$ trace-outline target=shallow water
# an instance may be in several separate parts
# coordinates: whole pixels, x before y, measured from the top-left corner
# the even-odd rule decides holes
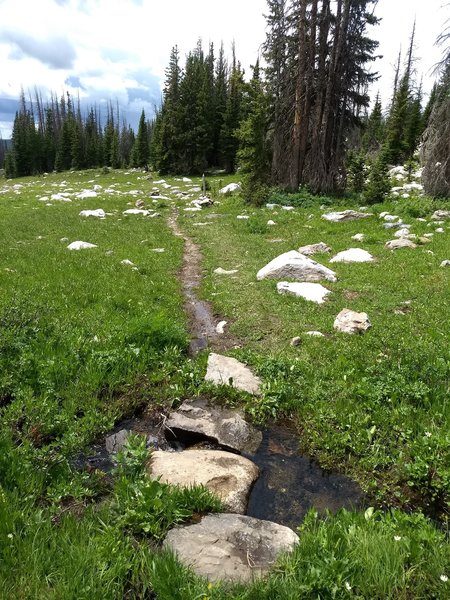
[[[263,440],[256,454],[246,456],[260,467],[260,475],[251,492],[247,512],[248,516],[274,521],[295,529],[302,521],[310,508],[315,508],[321,515],[328,509],[334,513],[341,508],[349,509],[361,504],[363,497],[362,491],[359,486],[344,476],[336,473],[324,471],[317,463],[299,454],[298,449],[297,434],[283,427],[273,427],[263,431]]]

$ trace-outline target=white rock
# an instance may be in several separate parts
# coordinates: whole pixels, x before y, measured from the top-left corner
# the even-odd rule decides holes
[[[328,221],[335,222],[343,222],[356,220],[373,216],[371,213],[357,212],[353,210],[347,210],[339,212],[332,212],[323,214],[322,218]]]
[[[435,232],[438,233],[444,233],[444,229],[441,227],[439,227],[435,229]]]
[[[241,190],[241,185],[237,183],[231,183],[226,186],[220,189],[219,192],[220,194],[230,193]]]
[[[331,291],[320,284],[316,283],[300,282],[286,282],[282,281],[277,283],[277,290],[279,294],[285,294],[303,298],[306,300],[321,304],[325,302],[326,297]]]
[[[124,215],[140,215],[147,216],[151,213],[150,212],[149,210],[133,208],[134,209],[128,209],[124,211],[123,212]]]
[[[270,209],[271,210],[275,209],[278,205],[274,203],[266,203],[266,208]]]
[[[200,207],[196,206],[192,207],[188,207],[184,208],[184,211],[187,212],[197,212],[203,210]]]
[[[79,214],[79,216],[86,217],[91,217],[104,219],[106,215],[103,209],[99,208],[101,209],[89,210],[82,210]]]
[[[152,252],[159,253],[164,253],[165,251],[165,249],[163,248],[155,248],[151,249]]]
[[[95,248],[98,246],[97,245],[82,241],[75,241],[70,244],[66,247],[70,250],[79,250],[86,249]]]
[[[345,263],[356,263],[373,262],[374,260],[373,256],[365,250],[357,248],[350,248],[350,249],[340,252],[330,260],[330,263],[336,263],[340,262]]]
[[[398,239],[389,241],[385,244],[385,248],[393,250],[395,250],[403,248],[409,248],[413,249],[417,247],[413,242],[408,239],[404,237]]]
[[[268,220],[267,223],[267,225],[272,226],[277,224],[272,220]]]
[[[450,266],[450,260],[445,260],[441,262],[440,267],[446,267]]]
[[[393,222],[398,220],[400,218],[396,215],[387,214],[383,217],[385,222]]]
[[[188,183],[192,183],[192,180],[191,179],[187,177],[183,177],[182,180],[183,182]]]
[[[239,215],[238,214],[237,219],[241,220],[245,220],[249,219],[249,216],[245,215]]]
[[[319,331],[308,331],[304,334],[313,337],[325,337],[325,335]]]
[[[221,321],[217,324],[215,329],[217,334],[224,334],[225,330],[225,326],[227,325],[227,321],[223,321],[225,320]]]
[[[434,220],[446,219],[450,218],[450,211],[442,210],[436,210],[433,214],[431,218]]]
[[[366,236],[362,233],[358,233],[354,235],[350,238],[356,241],[360,242],[364,241],[365,237]]]
[[[287,211],[291,211],[295,210],[295,207],[292,206],[282,205],[279,207],[283,210]]]
[[[341,332],[351,334],[362,333],[368,330],[371,326],[367,313],[364,312],[360,313],[347,309],[343,309],[337,316],[334,322],[334,328]]]
[[[233,358],[211,353],[208,358],[207,369],[205,380],[219,385],[230,385],[235,388],[253,394],[260,394],[261,380],[253,374],[251,370],[239,361]]]
[[[60,193],[55,193],[57,194],[52,194],[50,198],[53,202],[54,201],[71,202],[70,198]]]
[[[331,252],[331,248],[323,242],[312,244],[300,247],[298,250],[299,253],[306,256],[310,256],[316,253],[326,253]]]
[[[334,282],[338,281],[335,272],[296,251],[289,251],[277,257],[271,261],[257,273],[257,279],[260,280],[267,278],[282,279],[293,279],[311,282],[315,282],[324,279]]]
[[[394,233],[394,237],[398,238],[407,237],[410,233],[409,229],[407,228],[401,228]]]
[[[93,198],[98,196],[97,192],[93,190],[81,190],[83,191],[76,195],[76,198],[80,199]]]
[[[121,261],[121,264],[127,266],[135,267],[136,266],[133,262],[128,259],[125,259]]]
[[[236,269],[226,270],[220,267],[214,269],[214,273],[221,275],[229,275],[237,273],[239,271]]]

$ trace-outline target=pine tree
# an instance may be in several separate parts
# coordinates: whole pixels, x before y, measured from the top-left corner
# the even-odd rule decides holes
[[[377,94],[373,108],[365,126],[361,144],[363,153],[367,154],[371,154],[380,150],[383,141],[384,133],[384,120],[382,110],[382,106],[379,93]]]
[[[220,137],[221,159],[226,172],[231,173],[235,171],[236,167],[236,161],[239,144],[237,134],[242,116],[242,106],[244,83],[244,74],[239,63],[236,59],[234,45],[232,51],[232,61],[231,70],[228,83],[228,90],[227,99]]]
[[[133,167],[137,167],[140,168],[149,166],[150,152],[148,141],[148,137],[147,124],[144,110],[142,110],[141,116],[139,121],[138,132],[133,146],[131,162]]]

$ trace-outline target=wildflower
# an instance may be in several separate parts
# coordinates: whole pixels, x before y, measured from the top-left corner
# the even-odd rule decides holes
[[[7,537],[10,539],[13,539],[13,535],[14,534],[10,533],[8,535],[7,533]]]
[[[401,540],[401,536],[395,535],[394,538],[395,541],[399,541]]]
[[[351,591],[352,588],[350,584],[346,581],[345,583],[345,587],[347,591]]]
[[[426,437],[431,437],[432,434],[430,433],[432,432],[426,431],[425,434]]]
[[[443,582],[447,582],[448,580],[448,576],[447,576],[444,574],[443,573],[440,577],[440,580]]]

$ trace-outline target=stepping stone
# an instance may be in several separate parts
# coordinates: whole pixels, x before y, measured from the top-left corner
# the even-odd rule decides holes
[[[316,253],[326,253],[331,252],[331,248],[323,242],[319,242],[319,243],[303,246],[298,249],[298,252],[306,256],[310,256]]]
[[[403,237],[401,238],[389,241],[385,244],[385,248],[393,250],[395,250],[403,248],[409,248],[413,249],[417,248],[417,245],[408,239],[407,239]]]
[[[243,513],[246,511],[248,498],[252,485],[259,475],[259,469],[252,461],[239,455],[225,451],[192,449],[179,452],[168,452],[160,450],[152,452],[147,472],[153,477],[158,478],[163,482],[184,487],[190,487],[194,485],[203,485],[220,498],[227,512]]]
[[[371,326],[367,313],[364,312],[360,313],[347,309],[343,309],[337,316],[334,322],[334,328],[341,332],[351,334],[362,333],[368,330]]]
[[[75,241],[70,244],[66,247],[70,250],[79,250],[86,249],[95,248],[98,246],[97,245],[82,241]]]
[[[316,283],[305,283],[295,282],[291,283],[287,282],[279,282],[277,285],[277,290],[279,294],[285,294],[303,298],[306,300],[321,304],[325,302],[326,297],[331,291],[320,284]]]
[[[315,282],[325,279],[333,282],[337,281],[336,275],[333,271],[311,259],[296,251],[289,251],[277,257],[270,262],[257,273],[257,279],[260,280],[268,278],[279,279],[293,279],[311,282]]]
[[[365,250],[357,248],[352,248],[345,251],[340,252],[330,260],[330,263],[336,263],[340,262],[345,263],[356,263],[373,262],[374,260],[373,256]]]
[[[91,217],[100,218],[102,219],[106,217],[106,214],[103,209],[96,209],[94,210],[82,210],[79,214],[79,216],[86,217]]]
[[[175,437],[182,440],[203,437],[238,452],[255,453],[262,440],[262,433],[247,422],[241,413],[237,411],[216,406],[209,405],[206,400],[199,399],[191,402],[185,402],[175,411],[170,414],[165,426],[169,433],[173,432]]]
[[[229,582],[250,582],[266,574],[276,561],[280,553],[291,552],[299,541],[298,536],[288,527],[242,515],[220,514],[204,516],[200,523],[186,527],[175,528],[168,533],[162,545],[174,551],[181,562],[194,570],[196,574],[207,578],[212,582],[223,580]]]
[[[260,379],[254,375],[250,369],[236,359],[218,354],[212,353],[208,356],[207,371],[204,380],[220,385],[230,385],[239,390],[245,391],[251,394],[260,394],[260,387],[262,383]]]
[[[224,269],[220,267],[218,269],[217,267],[214,271],[215,274],[224,275],[229,275],[237,273],[238,271],[237,269],[227,270]]]
[[[223,194],[230,193],[241,190],[241,185],[237,183],[231,183],[224,187],[219,190],[219,193]]]
[[[339,212],[332,212],[323,214],[322,218],[328,221],[335,222],[344,222],[357,220],[373,216],[371,213],[359,212],[352,210],[347,210]]]

